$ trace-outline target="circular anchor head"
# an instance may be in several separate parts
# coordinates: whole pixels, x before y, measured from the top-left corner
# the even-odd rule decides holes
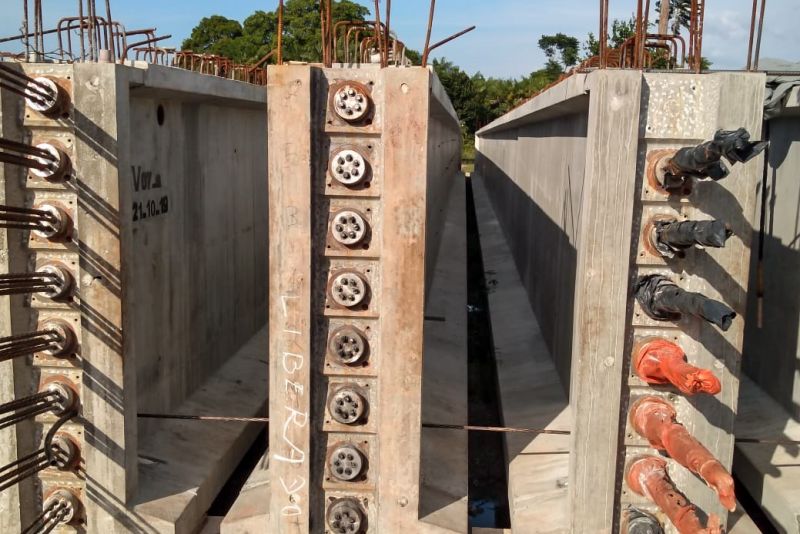
[[[75,284],[73,276],[66,268],[56,264],[50,263],[43,266],[35,271],[38,273],[53,275],[51,284],[51,288],[38,292],[41,294],[53,300],[62,300],[71,297]]]
[[[372,104],[370,98],[360,84],[348,83],[339,88],[335,94],[333,103],[335,112],[339,117],[348,122],[358,122],[365,118],[369,112]]]
[[[82,512],[83,507],[79,498],[69,490],[63,488],[59,488],[52,492],[46,497],[43,505],[43,509],[49,512],[51,517],[57,517],[57,524],[69,524],[76,520]]]
[[[62,432],[55,434],[52,440],[51,445],[56,468],[62,471],[72,470],[77,464],[80,459],[80,448],[71,436]]]
[[[326,515],[326,522],[330,530],[335,534],[357,534],[361,533],[365,523],[365,515],[363,509],[358,501],[353,498],[342,498],[334,501],[329,505]]]
[[[67,238],[71,232],[73,226],[71,218],[66,211],[56,206],[47,203],[35,206],[34,208],[48,213],[52,218],[47,224],[47,228],[38,230],[34,230],[34,234],[42,238],[47,239],[52,241],[63,240]]]
[[[41,388],[40,392],[44,392],[51,393],[58,398],[58,402],[51,412],[57,416],[62,416],[76,407],[78,402],[78,397],[76,391],[68,384],[61,379],[56,379],[46,384]]]
[[[349,387],[342,387],[335,392],[331,397],[328,404],[329,411],[333,419],[339,423],[347,425],[353,425],[358,423],[365,413],[367,401],[361,394],[354,389]]]
[[[358,448],[352,445],[341,445],[333,450],[328,461],[330,472],[336,479],[347,482],[352,481],[359,477],[364,470],[365,462],[364,456]]]
[[[29,82],[25,90],[26,97],[26,105],[33,110],[47,116],[51,116],[60,112],[63,104],[63,92],[54,81],[46,77],[36,77],[33,82]]]
[[[63,182],[67,180],[71,169],[71,162],[69,157],[64,151],[50,143],[42,143],[35,146],[51,155],[49,158],[37,157],[32,158],[48,168],[42,169],[31,168],[30,172],[35,176],[50,182],[57,183]]]
[[[357,245],[363,241],[367,234],[367,224],[363,216],[359,213],[353,210],[341,210],[333,214],[330,225],[330,231],[334,239],[341,244],[350,247]]]
[[[344,149],[332,155],[329,164],[329,172],[334,179],[346,186],[354,186],[365,180],[368,168],[366,159],[357,151],[350,149]]]
[[[362,332],[355,327],[345,326],[334,331],[331,335],[329,341],[328,349],[330,353],[338,363],[351,366],[359,363],[366,358],[368,349],[368,343]]]
[[[67,357],[75,353],[78,345],[77,336],[74,330],[66,321],[59,319],[49,319],[41,324],[41,330],[52,332],[58,337],[52,344],[52,348],[42,351],[45,355],[53,357]]]
[[[663,527],[656,517],[642,510],[630,506],[625,513],[623,532],[627,534],[664,534]]]
[[[351,271],[346,271],[335,276],[332,282],[330,291],[332,300],[339,305],[350,308],[358,305],[364,301],[367,291],[367,283],[361,275]]]

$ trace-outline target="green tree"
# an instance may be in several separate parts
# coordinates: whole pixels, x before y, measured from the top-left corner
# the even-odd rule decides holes
[[[613,19],[611,26],[611,31],[609,32],[607,46],[610,48],[619,48],[629,38],[635,34],[635,19],[632,15],[628,20]],[[599,41],[595,35],[590,32],[583,47],[586,52],[584,59],[594,56],[599,55]]]
[[[190,37],[183,41],[182,49],[191,50],[198,53],[206,53],[222,55],[232,57],[238,54],[238,40],[242,37],[243,28],[239,22],[219,15],[202,18],[198,25],[192,31]]]
[[[543,50],[548,59],[551,69],[555,68],[555,65],[559,65],[563,71],[577,63],[579,59],[579,42],[577,38],[562,33],[558,33],[554,35],[542,35],[538,42],[538,46]],[[557,54],[561,61],[560,65],[556,59]]]
[[[263,11],[259,10],[245,19],[244,24],[218,15],[203,18],[184,42],[182,48],[196,52],[221,55],[242,63],[255,62],[277,46],[277,11]],[[286,60],[316,62],[321,60],[321,42],[320,9],[318,0],[287,0],[284,8],[283,55]],[[332,16],[334,23],[341,20],[364,20],[370,12],[369,8],[349,0],[333,0],[332,5]]]

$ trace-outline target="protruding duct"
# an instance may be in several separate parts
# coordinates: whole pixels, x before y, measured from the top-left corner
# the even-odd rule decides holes
[[[71,170],[71,161],[65,152],[51,143],[42,143],[35,146],[6,139],[0,138],[0,149],[4,149],[0,153],[0,162],[23,166],[30,169],[35,176],[53,182],[60,182],[68,178]]]
[[[57,416],[61,416],[75,409],[78,403],[78,396],[72,385],[64,379],[52,381],[44,385],[38,393],[8,402],[0,405],[0,429],[8,427],[27,419],[49,412]]]
[[[74,469],[80,461],[80,449],[75,439],[65,433],[59,432],[60,428],[70,419],[76,415],[78,411],[74,410],[63,414],[45,435],[43,448],[0,468],[0,492],[5,490],[49,467],[55,467],[62,471],[66,471]]]
[[[68,236],[73,226],[71,217],[62,209],[49,204],[43,204],[33,208],[22,208],[0,205],[0,228],[19,229],[32,231],[44,238],[52,240],[59,240]]]
[[[677,345],[665,339],[653,339],[640,346],[634,357],[634,370],[641,379],[650,384],[671,384],[687,395],[693,395],[697,393],[718,394],[721,390],[721,383],[710,370],[698,368],[688,363],[684,351]]]
[[[49,298],[56,300],[70,297],[74,289],[74,279],[71,273],[64,267],[53,264],[47,264],[33,273],[13,273],[0,275],[0,296],[5,295],[35,293],[40,293]]]
[[[707,526],[703,526],[698,516],[696,507],[692,504],[680,493],[667,473],[667,463],[664,459],[654,456],[641,456],[636,458],[629,464],[626,476],[627,485],[636,493],[647,498],[656,504],[669,519],[681,534],[722,534],[720,518],[714,514],[710,515]]]
[[[41,330],[25,334],[0,338],[0,362],[40,352],[55,357],[65,357],[74,353],[77,347],[77,337],[71,326],[64,321],[58,319],[54,319],[44,323]]]
[[[70,524],[83,514],[83,506],[80,500],[71,490],[64,488],[58,488],[47,496],[44,503],[42,512],[27,528],[22,531],[22,534],[46,534],[50,532],[60,525]]]
[[[750,134],[744,127],[737,130],[717,130],[713,139],[697,146],[683,148],[671,155],[663,156],[655,165],[657,179],[666,191],[674,191],[685,190],[692,180],[698,178],[710,178],[714,180],[720,180],[730,174],[730,170],[722,159],[727,159],[732,165],[737,162],[745,163],[757,156],[769,145],[769,141],[750,142]]]
[[[57,86],[51,79],[44,77],[33,78],[0,62],[0,87],[10,91],[24,98],[28,107],[47,116],[58,116],[66,106],[66,93]]]
[[[654,248],[663,256],[671,258],[676,256],[683,257],[685,250],[695,246],[722,248],[732,233],[730,226],[723,222],[714,220],[708,221],[693,221],[657,220],[652,223],[652,229],[649,238]]]
[[[649,275],[640,277],[635,287],[635,297],[647,315],[656,320],[678,320],[684,314],[689,314],[703,319],[716,325],[724,331],[729,329],[736,314],[733,310],[723,303],[711,299],[699,293],[687,292],[662,275]]]
[[[702,478],[717,494],[722,505],[730,511],[736,510],[736,501],[733,479],[726,469],[706,448],[690,435],[685,427],[676,421],[676,412],[672,405],[660,398],[650,396],[638,400],[630,410],[630,420],[632,427],[656,449],[665,450],[671,458]]]

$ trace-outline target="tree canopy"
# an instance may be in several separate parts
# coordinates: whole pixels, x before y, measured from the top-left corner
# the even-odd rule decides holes
[[[241,63],[253,63],[275,48],[277,44],[277,11],[266,11],[258,10],[245,19],[243,23],[217,15],[203,18],[192,31],[190,36],[182,43],[182,49],[199,53],[206,53],[224,56]],[[283,54],[286,60],[318,62],[321,57],[321,38],[319,2],[314,0],[286,0],[284,11]],[[349,0],[333,0],[332,5],[332,16],[334,22],[342,20],[364,20],[370,12],[368,8]]]

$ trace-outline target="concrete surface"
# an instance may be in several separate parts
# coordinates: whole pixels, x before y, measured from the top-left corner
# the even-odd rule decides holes
[[[525,295],[522,282],[512,260],[511,250],[503,234],[499,221],[487,195],[484,178],[474,173],[471,178],[476,209],[485,274],[489,291],[489,308],[497,368],[501,413],[504,426],[523,428],[542,428],[571,431],[573,422],[567,396],[564,392],[538,322]],[[516,534],[569,533],[568,483],[570,439],[569,435],[525,434],[508,433],[504,436],[511,529]]]
[[[268,527],[271,494],[270,487],[269,462],[269,450],[259,461],[256,467],[248,478],[239,495],[231,508],[220,523],[220,534],[260,534],[266,532]]]
[[[717,129],[747,128],[755,138],[760,137],[764,74],[720,73],[701,75],[623,71],[598,71],[568,78],[476,133],[476,170],[481,175],[562,382],[568,386],[575,421],[570,453],[570,520],[573,530],[603,531],[619,523],[617,503],[645,504],[619,481],[626,454],[654,452],[626,426],[625,407],[640,394],[669,394],[679,413],[679,420],[728,467],[733,454],[733,427],[738,395],[738,380],[744,322],[740,319],[724,334],[707,324],[687,318],[676,323],[650,321],[632,300],[631,285],[638,275],[663,273],[680,282],[683,287],[727,303],[744,317],[751,243],[761,158],[735,167],[726,180],[698,183],[690,196],[669,198],[652,187],[646,179],[646,155],[655,149],[688,147],[710,138]],[[715,370],[724,385],[720,396],[689,398],[648,387],[629,372],[633,339],[656,335],[677,339],[694,364]],[[657,213],[692,219],[718,218],[731,224],[735,237],[723,249],[692,250],[683,261],[668,262],[645,251],[640,237],[647,221]],[[703,510],[727,517],[715,497],[701,482],[674,463],[669,468],[678,487]]]
[[[736,443],[734,466],[736,474],[752,496],[758,502],[779,531],[791,534],[799,534],[800,528],[800,444],[748,443]],[[736,423],[736,438],[800,441],[800,423],[767,393],[747,377],[743,377],[740,391],[741,397]]]
[[[763,283],[763,308],[759,312],[759,259],[757,253],[752,256],[747,313],[749,319],[745,333],[744,356],[743,365],[745,372],[788,412],[796,420],[800,420],[800,278],[797,274],[800,270],[800,181],[797,177],[800,166],[800,101],[796,86],[786,97],[781,114],[765,123],[765,133],[768,128],[770,144],[768,159],[764,224],[763,261],[761,276]],[[761,186],[757,188],[759,204],[763,201]],[[758,243],[759,235],[755,234],[754,243]],[[763,228],[756,226],[756,233]]]

